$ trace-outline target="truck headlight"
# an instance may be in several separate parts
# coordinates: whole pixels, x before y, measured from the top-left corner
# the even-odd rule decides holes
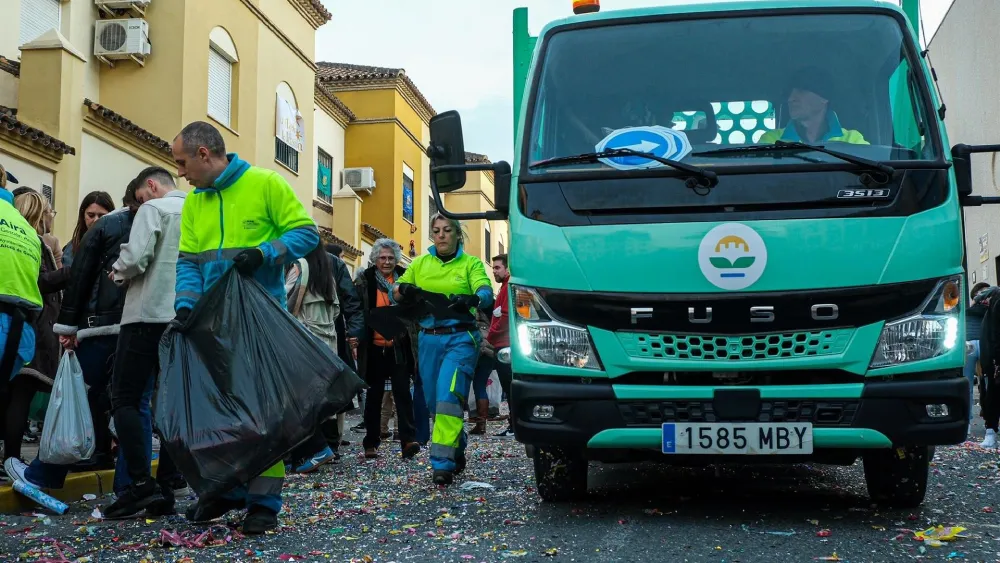
[[[950,351],[958,344],[961,290],[961,276],[953,276],[940,280],[916,314],[887,322],[884,327],[870,365],[872,369],[934,358]]]
[[[513,320],[516,327],[516,338],[514,347],[524,356],[545,364],[596,370],[601,369],[597,356],[592,346],[589,333],[586,328],[573,325],[556,320],[537,292],[533,289],[520,286],[511,286],[515,299],[516,313]]]

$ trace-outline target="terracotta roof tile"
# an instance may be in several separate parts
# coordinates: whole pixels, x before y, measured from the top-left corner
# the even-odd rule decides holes
[[[467,164],[486,163],[492,163],[486,155],[465,151],[465,160]]]
[[[363,231],[377,239],[382,238],[390,238],[389,236],[377,228],[370,224],[366,223],[362,223],[362,229]]]
[[[20,62],[6,58],[7,57],[0,56],[0,70],[8,73],[16,77],[19,77],[20,71]]]
[[[319,91],[337,108],[346,115],[347,115],[350,121],[354,121],[357,117],[351,109],[338,97],[330,90],[328,86],[318,79],[317,83]]]
[[[171,154],[171,143],[153,134],[114,111],[98,103],[85,98],[84,103],[98,118],[103,120],[120,129],[125,133],[151,146],[158,151],[168,154]]]
[[[313,7],[328,23],[332,18],[332,14],[328,11],[320,0],[310,0],[310,2]]]
[[[341,246],[345,253],[353,257],[358,257],[362,255],[362,251],[334,234],[330,228],[320,226],[319,229],[323,242],[328,244],[332,243]]]
[[[414,83],[406,74],[404,69],[398,68],[382,67],[344,63],[318,62],[317,76],[323,83],[372,82],[397,79],[402,81],[412,90],[419,101],[424,106],[431,116],[436,115],[436,112]]]
[[[33,128],[22,122],[17,117],[17,109],[0,106],[0,129],[3,129],[6,134],[12,134],[28,138],[30,141],[52,151],[63,154],[76,154],[75,149],[64,142],[38,129]]]

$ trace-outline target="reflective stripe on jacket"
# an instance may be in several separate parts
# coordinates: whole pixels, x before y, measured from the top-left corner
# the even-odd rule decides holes
[[[254,277],[283,307],[286,301],[283,266],[286,262],[300,258],[319,245],[319,235],[315,223],[285,179],[276,172],[251,166],[234,154],[229,154],[230,164],[210,188],[198,188],[187,196],[182,212],[177,277],[175,309],[193,308],[202,293],[212,286],[232,265],[232,261],[242,250],[258,247],[263,253],[265,261]]]

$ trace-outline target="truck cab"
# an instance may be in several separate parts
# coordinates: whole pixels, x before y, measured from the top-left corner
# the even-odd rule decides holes
[[[439,209],[456,218],[510,218],[511,349],[505,353],[514,371],[510,414],[516,437],[533,459],[538,492],[544,500],[568,500],[586,494],[588,463],[645,460],[682,464],[812,462],[850,465],[861,457],[870,496],[886,505],[917,506],[923,501],[934,446],[964,442],[970,418],[970,383],[963,375],[966,286],[961,206],[985,203],[972,197],[968,157],[1000,147],[948,147],[943,107],[907,16],[899,6],[878,0],[747,0],[589,13],[548,24],[534,46],[518,113],[514,164],[464,165],[460,117],[452,111],[431,120],[432,187]],[[483,215],[448,213],[439,195],[462,187],[465,171],[493,166],[497,181],[497,210]]]

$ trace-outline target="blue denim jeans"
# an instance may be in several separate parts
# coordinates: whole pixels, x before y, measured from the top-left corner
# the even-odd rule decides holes
[[[425,447],[430,440],[430,424],[429,420],[430,414],[427,405],[422,385],[415,385],[410,389],[413,396],[413,404],[415,428],[415,440]]]
[[[471,387],[477,401],[483,399],[488,399],[487,384],[491,375],[495,368],[495,361],[493,357],[481,354],[477,363],[471,384]],[[471,410],[475,405],[470,405]]]
[[[969,381],[970,387],[969,397],[970,399],[969,406],[970,422],[973,417],[974,394],[975,382],[975,368],[980,356],[980,343],[978,340],[968,341],[972,348],[967,357],[964,369],[964,374]]]

